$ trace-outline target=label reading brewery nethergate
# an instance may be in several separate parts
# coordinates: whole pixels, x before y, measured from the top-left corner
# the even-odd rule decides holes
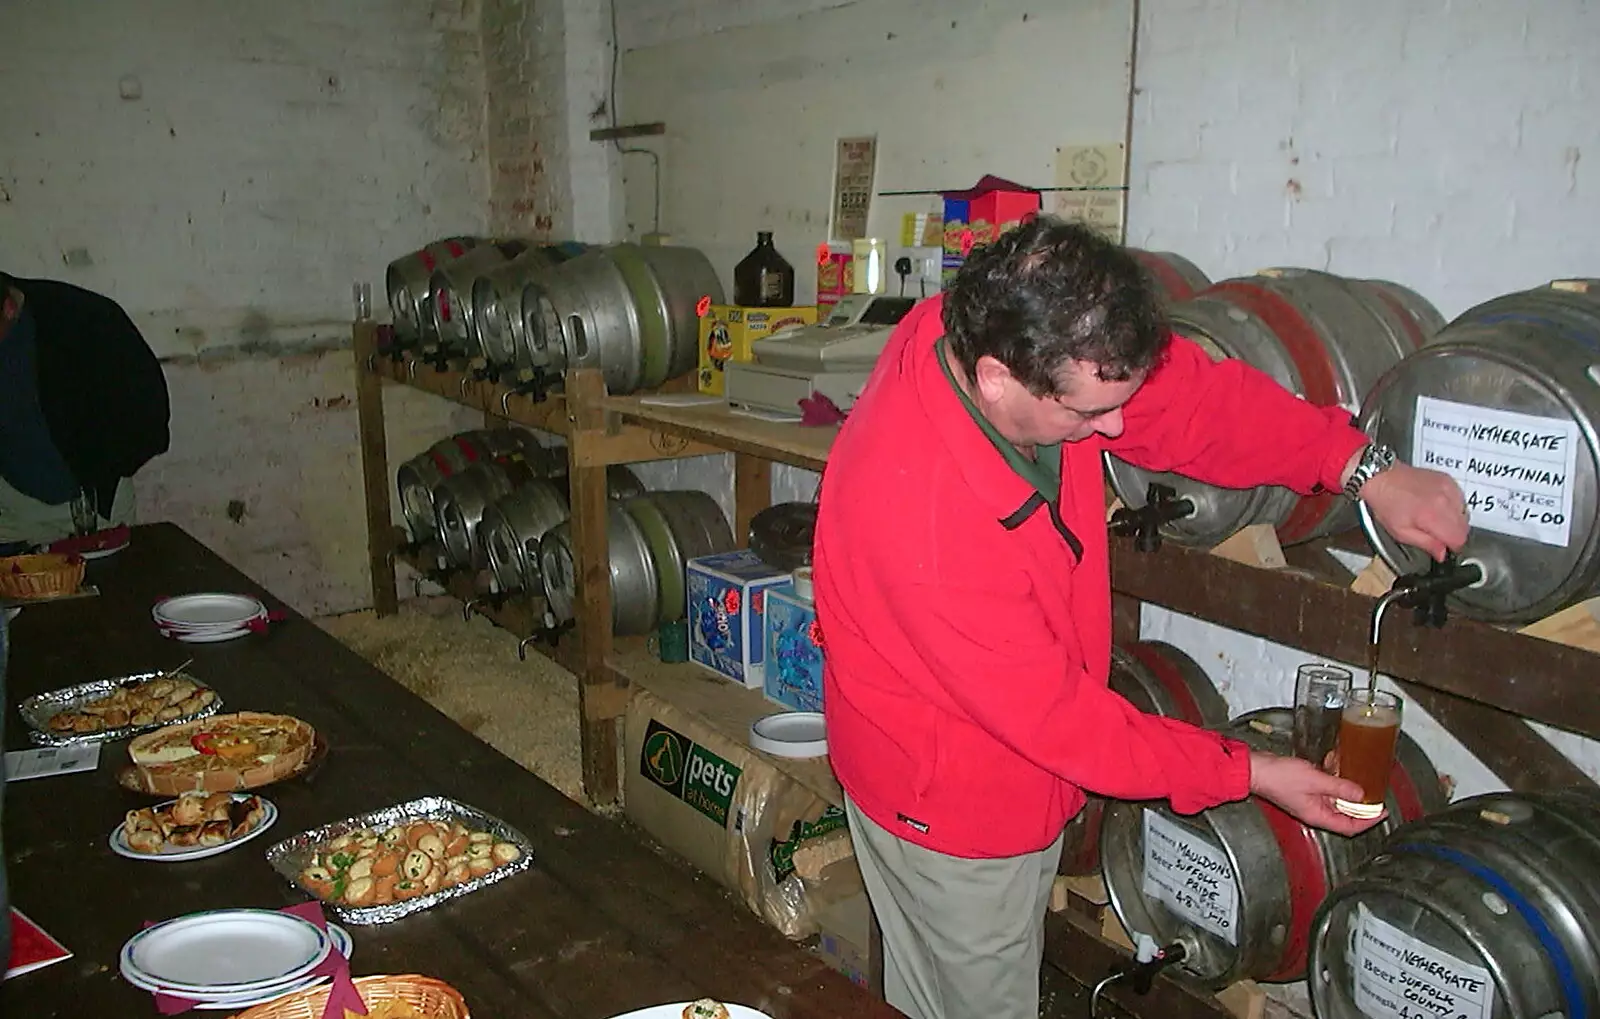
[[[641,750],[640,774],[720,825],[727,826],[734,792],[742,773],[741,769],[655,719],[650,719]]]

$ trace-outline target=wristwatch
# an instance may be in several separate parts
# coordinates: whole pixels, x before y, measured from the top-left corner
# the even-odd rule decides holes
[[[1365,447],[1350,477],[1344,487],[1344,494],[1353,499],[1359,499],[1361,491],[1365,484],[1378,474],[1392,467],[1398,461],[1395,452],[1389,446],[1372,443]]]

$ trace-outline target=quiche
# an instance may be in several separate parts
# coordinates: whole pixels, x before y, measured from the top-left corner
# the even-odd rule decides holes
[[[128,746],[138,786],[146,792],[174,796],[189,792],[225,792],[262,786],[290,776],[311,757],[316,732],[308,723],[289,716],[250,712],[218,715],[160,729],[136,738]]]

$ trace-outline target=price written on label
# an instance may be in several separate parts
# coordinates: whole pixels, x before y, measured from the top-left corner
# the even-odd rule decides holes
[[[1237,945],[1237,881],[1227,857],[1220,848],[1192,831],[1152,810],[1145,810],[1143,823],[1144,861],[1142,890],[1146,896],[1165,903],[1172,912],[1197,927],[1221,938],[1231,945]]]
[[[1373,915],[1365,904],[1358,906],[1358,917],[1353,933],[1351,954],[1353,998],[1357,1008],[1372,1019],[1488,1019],[1493,1011],[1495,989],[1488,972],[1424,943]]]
[[[1413,431],[1413,465],[1445,472],[1458,481],[1466,495],[1471,526],[1565,548],[1569,540],[1578,438],[1576,423],[1569,419],[1539,417],[1418,396]]]

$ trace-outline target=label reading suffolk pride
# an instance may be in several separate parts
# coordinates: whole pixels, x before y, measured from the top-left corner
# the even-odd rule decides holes
[[[1492,1015],[1495,993],[1488,971],[1464,962],[1417,939],[1373,915],[1364,903],[1359,905],[1351,955],[1353,970],[1352,988],[1355,1006],[1372,1019],[1487,1019]]]
[[[1162,902],[1179,917],[1233,945],[1237,945],[1237,885],[1230,863],[1221,849],[1191,831],[1151,810],[1145,810],[1143,827],[1144,859],[1142,891],[1145,895]]]
[[[1456,479],[1466,494],[1471,526],[1564,548],[1569,542],[1578,439],[1576,423],[1568,419],[1541,417],[1417,396],[1413,430],[1413,466],[1439,470]]]

